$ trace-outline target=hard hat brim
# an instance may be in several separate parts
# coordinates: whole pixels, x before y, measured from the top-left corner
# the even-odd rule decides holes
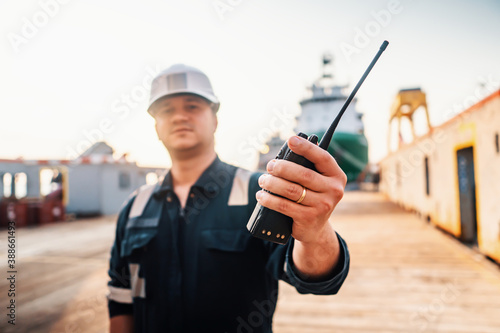
[[[165,98],[170,97],[187,94],[194,95],[201,97],[207,100],[207,101],[215,104],[215,111],[218,111],[220,104],[219,100],[214,96],[203,92],[195,92],[189,89],[180,89],[182,90],[169,91],[168,93],[162,94],[158,94],[158,96],[154,96],[151,100],[150,104],[147,110],[149,114],[153,115],[154,113],[152,109],[155,104],[159,101]]]

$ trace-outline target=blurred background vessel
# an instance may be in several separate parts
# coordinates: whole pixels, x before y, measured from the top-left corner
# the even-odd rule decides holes
[[[315,134],[321,139],[324,134],[345,102],[348,96],[347,86],[338,85],[333,79],[333,57],[329,54],[324,54],[322,61],[322,75],[308,88],[310,95],[300,101],[301,109],[301,114],[296,117],[297,123],[294,133],[302,132],[308,135]],[[364,126],[361,113],[356,110],[356,97],[350,104],[343,116],[328,148],[328,152],[334,156],[338,164],[346,174],[349,182],[354,182],[366,166],[368,162],[368,144],[364,132]],[[268,161],[275,157],[284,142],[277,134],[266,143],[264,151],[260,153],[258,168],[265,171]]]

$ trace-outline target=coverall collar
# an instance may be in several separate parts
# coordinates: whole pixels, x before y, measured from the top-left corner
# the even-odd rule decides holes
[[[218,192],[219,186],[214,180],[214,175],[219,173],[224,170],[223,166],[224,164],[219,158],[217,154],[214,160],[204,171],[192,187],[192,189],[196,188],[208,194],[212,194]],[[174,192],[173,185],[173,181],[170,169],[165,176],[161,184],[158,183],[153,193],[154,197],[163,197],[170,192]]]

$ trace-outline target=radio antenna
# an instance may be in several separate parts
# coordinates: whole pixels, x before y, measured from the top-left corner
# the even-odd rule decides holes
[[[373,67],[381,55],[388,45],[389,43],[388,41],[384,41],[380,47],[378,52],[364,73],[360,80],[355,87],[347,99],[342,108],[333,122],[330,126],[320,142],[319,145],[320,148],[327,150],[332,138],[334,132],[339,122],[345,111],[356,94],[358,90]]]

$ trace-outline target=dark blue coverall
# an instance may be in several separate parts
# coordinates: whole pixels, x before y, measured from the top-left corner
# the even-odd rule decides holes
[[[192,187],[184,210],[173,190],[170,173],[154,188],[147,204],[139,216],[130,217],[130,211],[136,196],[132,197],[122,209],[118,219],[115,242],[111,252],[109,275],[110,279],[108,300],[110,316],[133,313],[136,332],[253,332],[272,332],[272,320],[277,300],[279,278],[295,287],[299,293],[311,293],[321,295],[337,294],[349,271],[349,252],[345,242],[337,233],[341,250],[339,262],[331,276],[322,281],[304,281],[295,273],[292,258],[293,238],[285,245],[280,245],[252,237],[246,229],[246,225],[256,203],[255,194],[260,188],[258,182],[259,173],[253,173],[222,162],[217,157]]]

